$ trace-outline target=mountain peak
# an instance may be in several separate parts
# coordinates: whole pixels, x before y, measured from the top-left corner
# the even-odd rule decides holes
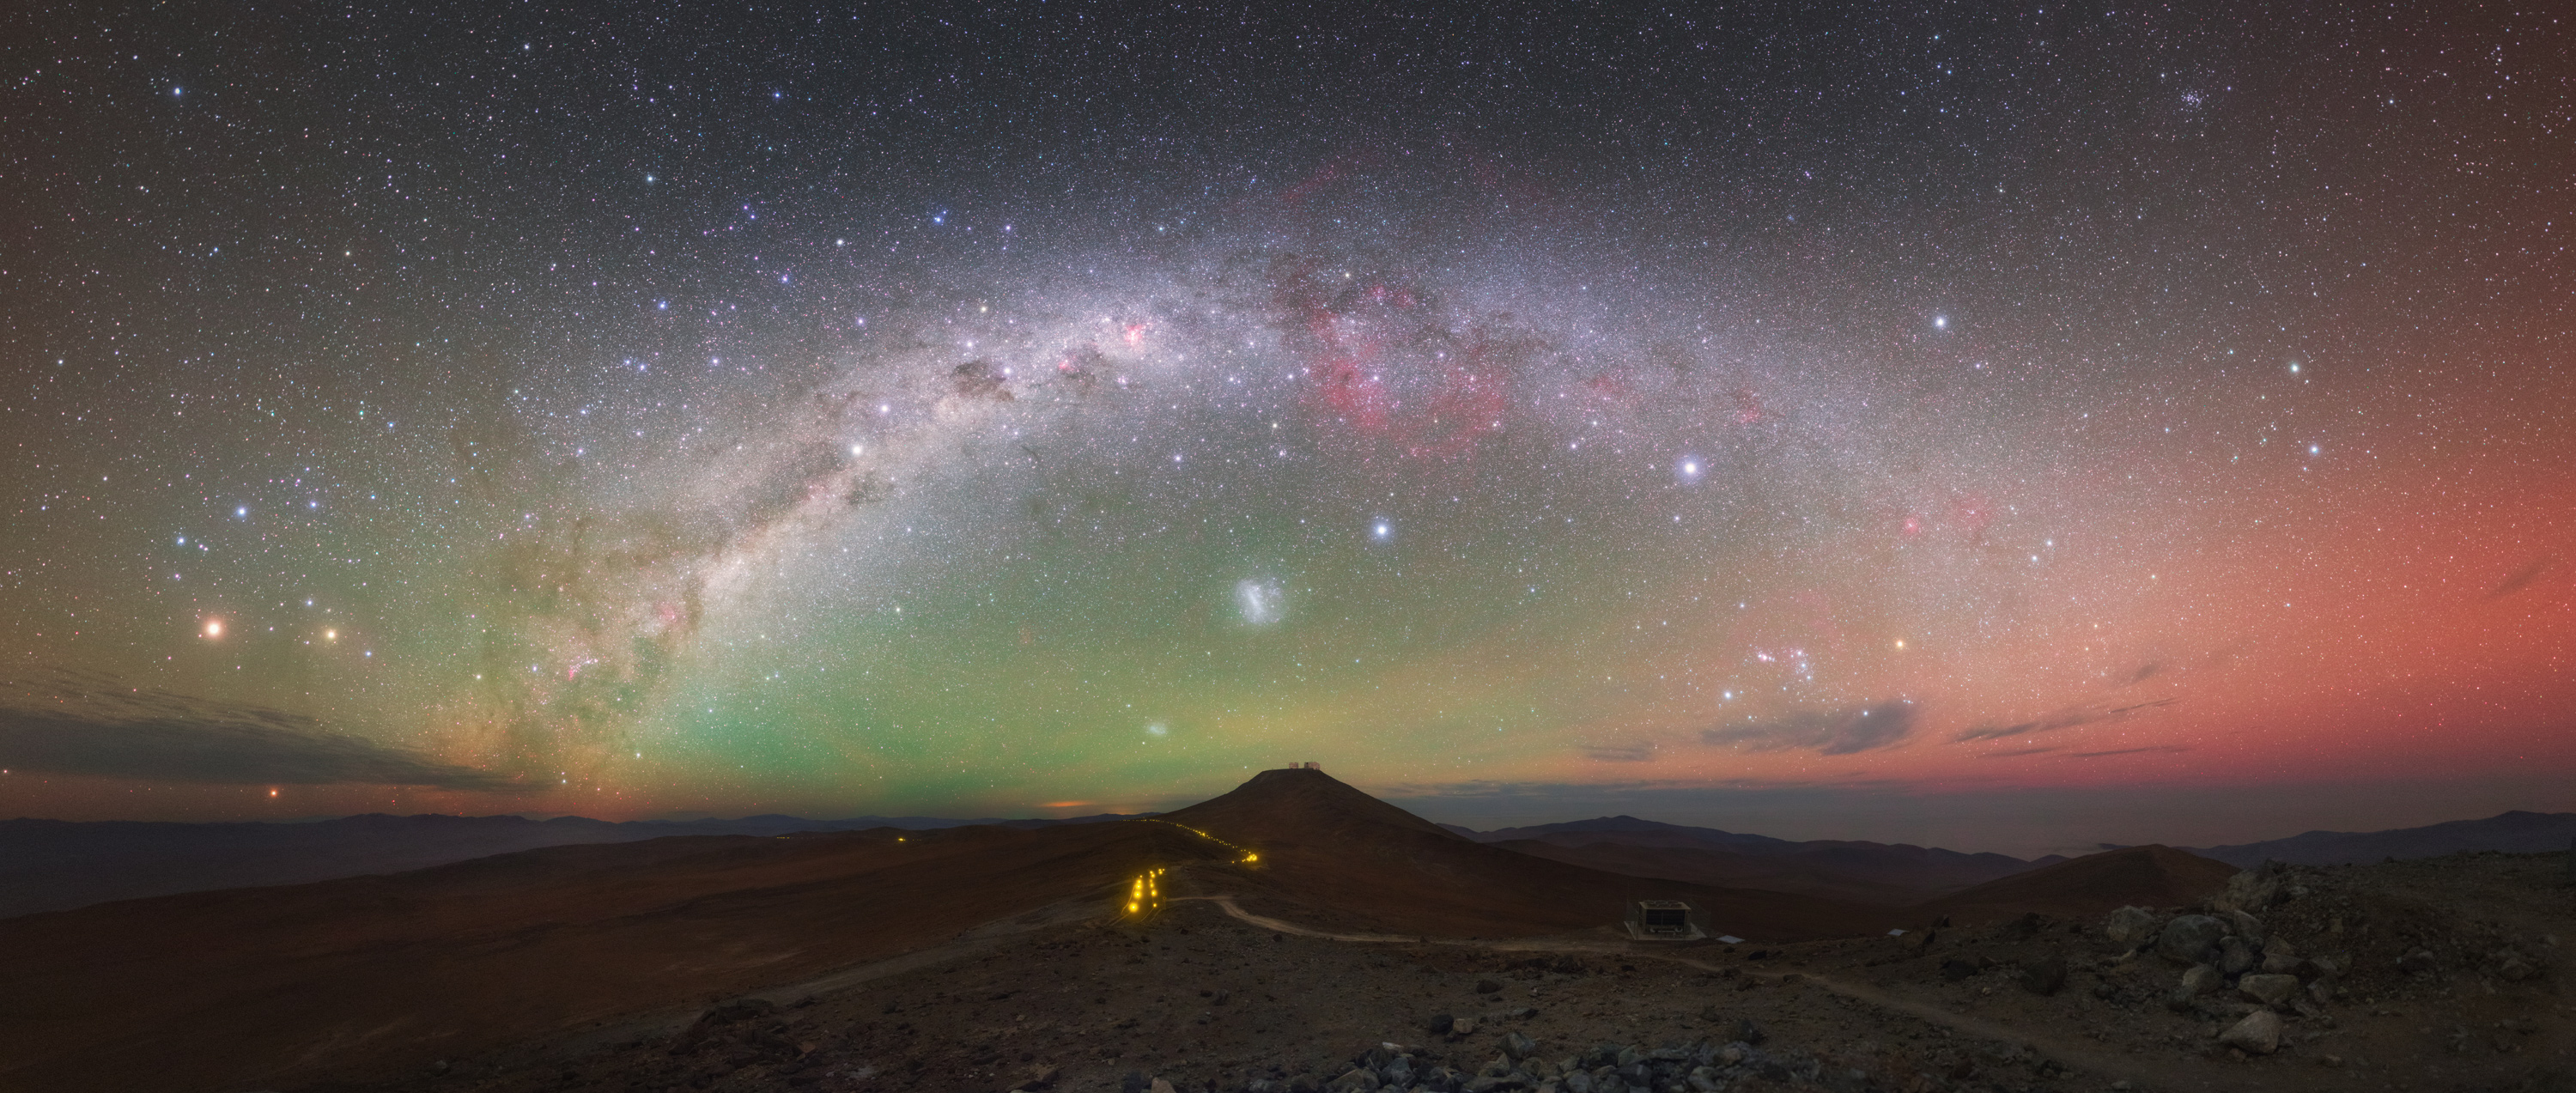
[[[1265,769],[1229,793],[1166,815],[1168,821],[1199,828],[1232,840],[1281,847],[1336,841],[1391,829],[1463,841],[1463,837],[1337,780],[1317,768]]]

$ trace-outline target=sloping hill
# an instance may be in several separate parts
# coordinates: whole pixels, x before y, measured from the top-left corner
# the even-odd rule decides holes
[[[394,873],[549,846],[625,842],[688,835],[769,835],[892,828],[923,830],[980,824],[1026,827],[1119,820],[1123,815],[1053,820],[955,820],[920,817],[869,817],[824,821],[777,815],[678,821],[604,821],[575,816],[537,820],[515,815],[476,816],[367,814],[312,822],[183,823],[116,821],[0,820],[0,918],[182,892],[302,883],[369,874]]]
[[[2523,853],[2567,851],[2576,840],[2576,813],[2543,813],[2510,810],[2493,817],[2366,833],[2315,831],[2277,840],[2190,850],[2194,853],[2249,869],[2269,860],[2308,865],[2354,864],[2437,856],[2463,851],[2497,851]]]
[[[1922,920],[1946,913],[1961,922],[1988,921],[2032,912],[2067,917],[2093,917],[2126,905],[2159,907],[2191,904],[2219,890],[2238,870],[2235,866],[2160,845],[2148,845],[2103,852],[2044,866],[1958,892],[1924,904],[1916,910]]]
[[[1748,891],[1620,874],[1541,858],[1471,841],[1314,770],[1265,770],[1233,792],[1162,817],[1260,852],[1263,866],[1244,877],[1224,880],[1244,891],[1331,915],[1342,923],[1395,932],[1447,935],[1513,936],[1603,930],[1620,922],[1630,898],[1688,899],[1705,910],[1716,930],[1764,940],[1792,940],[1866,933],[1892,925],[1889,911],[1795,895]]]
[[[1642,846],[1614,843],[1567,846],[1544,840],[1516,840],[1489,844],[1523,854],[1631,876],[1659,878],[1705,885],[1798,894],[1839,901],[1884,906],[1906,906],[1938,893],[1909,885],[1873,881],[1838,870],[1814,867],[1794,856],[1776,855],[1759,856],[1688,846]]]
[[[1476,840],[1552,859],[1622,873],[1893,905],[1910,904],[2064,859],[2052,855],[2034,862],[1991,853],[1969,853],[1910,845],[1838,840],[1798,841],[1651,821],[1624,815],[1488,832],[1457,830]]]
[[[1103,823],[1028,831],[979,826],[925,833],[888,830],[776,838],[698,837],[532,850],[392,876],[159,897],[0,920],[0,1028],[0,1089],[141,1091],[298,1084],[353,1068],[405,1067],[614,1017],[719,998],[933,945],[974,926],[1077,897],[1108,901],[1141,868],[1218,858],[1205,841],[1152,823]]]

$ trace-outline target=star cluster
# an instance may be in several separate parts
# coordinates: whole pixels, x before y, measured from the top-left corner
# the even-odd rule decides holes
[[[45,814],[227,816],[401,805],[454,810],[972,813],[1155,807],[1295,759],[1414,796],[1462,799],[1573,787],[1969,789],[2489,777],[2568,768],[2576,477],[2569,473],[2568,30],[2544,14],[2388,12],[2294,20],[2222,5],[1619,14],[1029,7],[697,14],[612,5],[483,13],[50,10],[8,74],[9,148],[0,607],[12,716],[56,735],[5,784]],[[191,721],[384,757],[120,767],[61,741]]]

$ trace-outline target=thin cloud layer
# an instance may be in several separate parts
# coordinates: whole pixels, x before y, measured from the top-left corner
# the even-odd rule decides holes
[[[2117,720],[2148,710],[2173,705],[2179,699],[2165,698],[2146,702],[2115,706],[2092,704],[2068,707],[2050,712],[2030,721],[2004,726],[1986,725],[1968,729],[1953,737],[1956,743],[2008,738],[2055,731],[2104,721]],[[2156,666],[2151,665],[2141,671],[2140,679],[2146,678]]]
[[[1586,745],[1580,746],[1579,750],[1585,758],[1598,762],[1648,762],[1654,758],[1655,746],[1650,741],[1618,744]]]
[[[221,784],[381,784],[497,792],[523,788],[509,777],[442,762],[424,754],[330,731],[311,718],[265,708],[126,687],[110,677],[60,671],[33,671],[0,680],[0,767],[17,771],[150,781]]]
[[[1703,730],[1701,739],[1710,745],[1732,746],[1751,751],[1769,751],[1811,749],[1823,755],[1842,755],[1891,747],[1905,740],[1916,726],[1916,706],[1906,699],[1827,711],[1798,711],[1766,721]]]

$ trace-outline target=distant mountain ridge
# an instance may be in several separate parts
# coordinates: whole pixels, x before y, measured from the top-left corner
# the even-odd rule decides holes
[[[2238,867],[2158,844],[2117,849],[2040,866],[1944,896],[1918,908],[1927,921],[1937,915],[1965,922],[1997,920],[2034,912],[2071,918],[2094,918],[2126,905],[2165,907],[2191,904],[2220,890]]]
[[[1838,840],[1797,841],[1654,821],[1623,815],[1484,832],[1446,825],[1455,834],[1535,856],[1632,875],[1806,895],[1890,906],[1906,905],[2066,860],[2055,854],[2033,862],[1994,853],[1968,853],[1910,845]]]
[[[2513,810],[2483,819],[2452,821],[2419,827],[2368,832],[2312,831],[2282,839],[2207,848],[2185,848],[2190,853],[2250,869],[2269,859],[2304,865],[2351,864],[2489,850],[2516,853],[2567,851],[2576,839],[2576,813],[2541,813]]]
[[[373,813],[322,821],[207,823],[128,821],[82,822],[23,818],[0,821],[0,918],[121,900],[205,890],[303,883],[352,876],[400,872],[506,853],[565,845],[629,842],[673,836],[773,836],[794,833],[898,828],[915,831],[984,824],[1025,829],[1128,818],[1114,814],[1062,819],[959,819],[873,816],[821,821],[774,814],[733,819],[606,821],[574,816],[537,820],[521,816],[392,815]]]

